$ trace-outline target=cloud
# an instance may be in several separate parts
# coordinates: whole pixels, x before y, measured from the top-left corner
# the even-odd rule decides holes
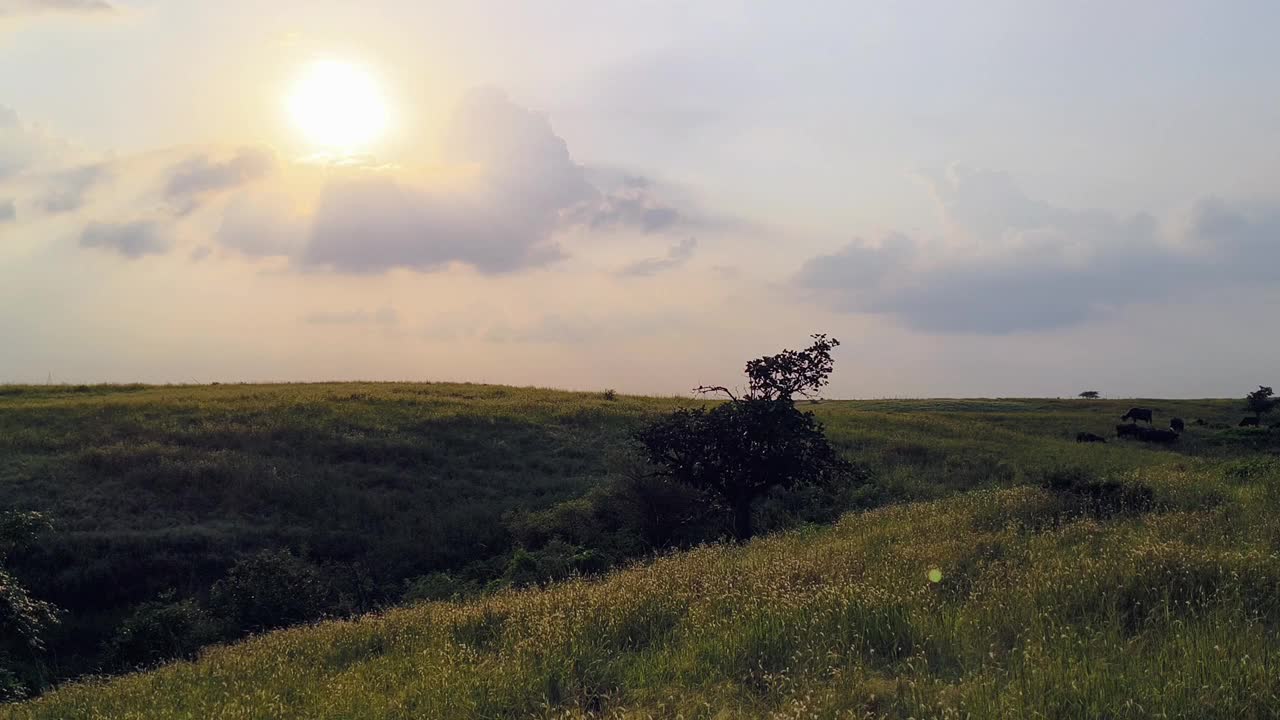
[[[514,199],[515,207],[495,198],[476,199],[464,194],[430,191],[412,186],[391,177],[371,176],[331,183],[321,195],[302,257],[302,263],[354,274],[377,274],[397,267],[421,271],[434,270],[455,262],[470,265],[484,273],[503,273],[544,264],[563,257],[560,248],[549,240],[551,226],[545,208],[520,207],[521,199]]]
[[[170,243],[162,238],[157,224],[151,221],[134,221],[125,223],[91,223],[82,230],[79,243],[81,247],[113,250],[130,259],[136,259],[147,255],[162,254],[170,250]]]
[[[895,233],[876,245],[857,239],[833,253],[808,259],[794,279],[795,284],[816,300],[836,310],[890,315],[913,329],[946,333],[1001,334],[1050,330],[1079,324],[1124,305],[1170,299],[1190,293],[1245,284],[1276,286],[1280,259],[1280,212],[1275,208],[1242,208],[1212,198],[1197,204],[1184,228],[1163,227],[1147,213],[1124,215],[1103,211],[1060,208],[1026,197],[1004,173],[959,169],[929,178],[952,234],[945,241],[927,242]]]
[[[0,17],[30,14],[51,13],[55,12],[84,14],[105,13],[113,12],[114,8],[111,4],[102,0],[0,0]]]
[[[627,265],[618,270],[616,274],[622,277],[646,277],[677,268],[685,264],[694,254],[697,243],[696,239],[691,237],[684,240],[670,248],[665,257],[643,259]]]
[[[364,309],[346,312],[331,312],[319,311],[310,313],[303,317],[303,322],[315,325],[367,325],[392,326],[399,323],[398,313],[392,308],[384,307],[370,313]]]
[[[659,200],[652,191],[652,182],[646,178],[628,175],[623,177],[619,187],[600,194],[597,198],[574,209],[573,217],[576,221],[593,229],[608,229],[622,227],[636,227],[647,233],[662,231],[679,223],[683,217],[676,208]]]
[[[349,274],[378,274],[397,268],[426,272],[461,263],[485,274],[507,273],[542,266],[566,257],[554,236],[558,231],[582,225],[597,228],[635,227],[647,233],[674,226],[681,213],[657,200],[651,181],[634,176],[619,181],[603,172],[589,171],[573,159],[566,144],[543,115],[516,104],[498,90],[484,89],[465,93],[445,130],[442,144],[445,170],[432,175],[449,181],[417,179],[412,171],[395,167],[334,167],[304,221],[288,200],[233,196],[217,236],[221,243],[251,255],[287,255],[298,265]],[[219,172],[217,178],[241,177],[244,173]]]
[[[80,209],[85,203],[90,189],[109,175],[106,164],[91,164],[56,173],[48,179],[48,188],[43,195],[36,199],[35,205],[46,213],[53,214],[72,212]]]
[[[15,202],[10,198],[5,200],[0,200],[0,222],[12,222],[17,219],[17,215]]]
[[[275,155],[268,150],[259,148],[243,148],[224,161],[213,161],[206,155],[196,155],[185,160],[170,169],[164,191],[167,199],[193,204],[198,197],[208,193],[231,189],[266,176],[275,169]]]

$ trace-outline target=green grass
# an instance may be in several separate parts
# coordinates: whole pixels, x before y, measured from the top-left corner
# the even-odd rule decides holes
[[[104,683],[74,686],[0,713],[5,718],[276,718],[735,717],[822,718],[848,717],[1247,718],[1276,716],[1280,689],[1280,554],[1280,463],[1264,460],[1246,480],[1213,461],[1185,470],[1142,473],[1140,479],[1154,489],[1162,511],[1105,521],[1071,515],[1060,498],[1035,487],[990,490],[850,515],[833,528],[778,534],[741,547],[713,546],[682,553],[593,582],[577,580],[540,591],[509,592],[464,604],[433,603],[359,619],[285,631],[209,652],[200,660]],[[933,584],[926,576],[936,567],[943,579]]]
[[[200,662],[58,692],[33,705],[5,707],[0,717],[447,717],[576,716],[795,717],[896,716],[1047,717],[1272,716],[1278,595],[1280,433],[1237,429],[1239,401],[994,400],[829,401],[811,406],[842,453],[869,469],[873,485],[837,499],[847,508],[889,506],[848,516],[833,530],[810,528],[763,539],[746,548],[710,546],[595,581],[417,608],[282,633],[207,653]],[[514,550],[509,514],[547,512],[571,523],[626,462],[627,435],[648,417],[692,401],[472,385],[363,383],[298,385],[0,387],[0,491],[4,506],[48,511],[58,529],[19,561],[17,572],[38,593],[70,610],[53,642],[55,674],[69,676],[96,669],[96,651],[128,610],[169,590],[199,599],[236,558],[263,548],[289,548],[335,575],[370,575],[370,609],[396,602],[406,579],[440,570],[493,579]],[[1038,488],[1045,475],[1062,470],[1153,488],[1157,513],[1075,518],[1079,507]],[[1156,408],[1158,425],[1173,416],[1205,419],[1171,449],[1126,442],[1078,446],[1079,430],[1108,435],[1131,404]],[[761,504],[761,528],[787,528],[805,518],[784,494]],[[944,572],[941,584],[925,581],[931,566]]]
[[[0,387],[0,507],[45,511],[57,528],[29,553],[15,558],[18,571],[34,592],[68,610],[67,621],[52,638],[55,673],[64,676],[97,669],[99,647],[128,609],[172,589],[180,596],[202,595],[238,557],[261,549],[286,547],[342,574],[370,575],[375,586],[365,594],[373,605],[398,600],[405,578],[499,560],[512,546],[501,517],[513,509],[540,509],[583,494],[607,473],[608,448],[620,447],[641,417],[673,406],[670,400],[602,397],[545,390],[456,384],[325,384],[295,385]]]

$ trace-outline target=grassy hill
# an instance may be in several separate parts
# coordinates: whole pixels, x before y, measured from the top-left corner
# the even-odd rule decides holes
[[[78,717],[62,702],[100,704],[129,687],[152,688],[193,671],[213,688],[174,690],[174,701],[229,702],[243,681],[262,693],[306,694],[326,709],[344,707],[324,686],[388,669],[376,692],[423,706],[423,716],[500,717],[509,709],[639,708],[660,717],[666,692],[692,717],[700,701],[719,707],[753,687],[744,714],[780,710],[764,686],[818,692],[830,667],[796,659],[797,648],[773,637],[783,656],[763,659],[749,644],[698,676],[701,654],[688,643],[731,648],[741,618],[792,601],[803,616],[856,585],[894,607],[881,631],[907,643],[889,661],[875,639],[872,665],[850,665],[847,630],[823,647],[844,657],[840,678],[858,676],[861,689],[903,703],[900,679],[926,694],[910,702],[958,702],[989,682],[1008,703],[1009,656],[1027,650],[1026,618],[973,615],[1001,595],[999,579],[1040,585],[1034,603],[1089,645],[1071,662],[1128,662],[1117,648],[1141,655],[1168,639],[1123,627],[1103,638],[1104,623],[1135,612],[1110,605],[1059,615],[1050,590],[1081,575],[1076,563],[1110,556],[1093,549],[1161,547],[1167,572],[1200,572],[1198,564],[1271,578],[1275,468],[1280,433],[1237,429],[1238,401],[839,401],[810,405],[841,452],[867,470],[868,484],[828,493],[778,492],[756,508],[760,528],[782,531],[868,508],[893,507],[847,516],[837,531],[811,530],[738,548],[706,548],[590,584],[579,581],[540,594],[514,589],[613,567],[719,537],[723,528],[712,514],[653,536],[640,517],[690,500],[629,486],[628,436],[644,419],[688,401],[471,385],[421,384],[296,385],[0,387],[0,506],[46,511],[57,529],[16,560],[15,571],[35,592],[68,610],[47,662],[50,678],[124,670],[260,627],[240,621],[162,655],[121,653],[118,640],[155,619],[214,606],[210,589],[259,551],[286,549],[306,565],[301,576],[322,584],[324,604],[299,617],[355,615],[423,597],[475,598],[285,634],[207,653],[201,663],[128,678],[106,690],[74,689],[49,698],[51,717]],[[564,653],[515,670],[536,648],[535,624],[572,622],[571,603],[596,603],[592,622],[632,624],[620,595],[641,597],[640,588],[679,603],[639,640],[600,635],[599,656],[582,655],[573,628],[554,630]],[[1110,435],[1117,418],[1132,403],[1155,408],[1158,420],[1202,418],[1172,449],[1125,442],[1077,446],[1078,430]],[[1275,612],[1242,594],[1237,610],[1253,612],[1252,626],[1221,608],[1219,589],[1241,581],[1193,575],[1192,586],[1210,594],[1219,630],[1273,632]],[[1078,491],[1109,480],[1151,491],[1155,501],[1135,512],[1114,512]],[[331,633],[363,633],[370,627],[401,628],[407,645],[383,638],[318,662]],[[812,566],[810,583],[781,582],[773,565],[807,558],[849,567]],[[952,628],[944,651],[925,643],[938,628],[903,629],[927,616]],[[942,583],[926,583],[912,553],[936,555]],[[274,717],[260,704],[225,717]],[[1098,583],[1123,582],[1126,558]],[[774,617],[787,638],[808,628]],[[419,669],[392,671],[403,650]],[[402,683],[396,672],[429,674],[435,679]],[[1068,491],[1040,489],[1052,478],[1065,478]],[[334,710],[297,716],[378,716]],[[495,668],[513,684],[489,688]],[[964,555],[974,548],[993,548],[991,558]],[[476,612],[478,641],[464,640]],[[1231,552],[1259,565],[1230,565]],[[1061,562],[1065,576],[1042,574]],[[1160,627],[1192,617],[1174,613]],[[1065,663],[1050,646],[1040,655]]]
[[[847,516],[833,528],[778,534],[743,547],[713,546],[684,552],[595,581],[572,581],[544,590],[511,591],[467,603],[433,603],[354,620],[279,632],[146,674],[64,689],[33,703],[0,711],[13,720],[97,718],[193,718],[818,717],[1274,718],[1280,689],[1280,521],[1280,463],[1261,459],[1249,462],[1173,461],[1127,477],[1154,490],[1155,509],[1098,514],[1067,495],[1033,487],[977,491],[946,500],[913,503]]]

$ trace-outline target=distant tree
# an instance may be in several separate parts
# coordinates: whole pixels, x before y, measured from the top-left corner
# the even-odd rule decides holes
[[[50,526],[42,514],[31,512],[0,512],[0,700],[15,699],[27,693],[27,685],[19,676],[20,672],[31,668],[33,662],[44,650],[44,632],[57,622],[57,610],[53,605],[34,598],[5,568],[5,562],[12,551],[30,542],[42,531]]]
[[[720,392],[729,398],[729,402],[709,408],[680,409],[643,429],[636,435],[648,458],[664,476],[702,491],[732,512],[734,534],[739,541],[752,537],[752,503],[775,487],[791,487],[802,484],[827,484],[848,474],[849,467],[828,442],[815,415],[797,410],[792,396],[813,397],[827,382],[833,367],[830,351],[840,343],[819,333],[810,347],[799,351],[788,350],[747,362],[748,389],[740,398],[725,386],[702,386],[696,389],[700,393]]]
[[[1253,413],[1258,417],[1260,423],[1263,416],[1273,410],[1278,401],[1273,397],[1274,393],[1272,388],[1267,386],[1259,386],[1259,389],[1248,394],[1245,399],[1246,403],[1246,410]]]
[[[1085,399],[1098,399],[1100,396],[1100,392],[1095,390],[1089,390],[1079,393],[1078,397]]]

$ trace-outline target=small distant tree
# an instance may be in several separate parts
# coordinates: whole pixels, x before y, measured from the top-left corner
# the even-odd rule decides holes
[[[1085,399],[1098,399],[1100,396],[1100,392],[1095,390],[1089,390],[1079,393],[1078,397]]]
[[[1273,397],[1274,393],[1271,387],[1259,385],[1259,389],[1248,394],[1245,399],[1246,403],[1246,410],[1253,413],[1258,417],[1260,422],[1263,416],[1273,410],[1275,407],[1277,400]]]
[[[641,430],[636,436],[648,458],[663,475],[701,491],[732,512],[734,536],[741,541],[752,537],[752,503],[775,487],[791,487],[802,484],[827,484],[847,474],[849,467],[828,442],[815,415],[796,409],[793,396],[814,397],[827,382],[833,367],[831,351],[839,342],[819,333],[810,347],[799,351],[788,350],[747,362],[748,390],[740,397],[725,386],[701,386],[695,390],[700,393],[722,393],[730,401],[711,408],[680,409]]]
[[[58,619],[57,609],[49,603],[34,598],[4,567],[10,552],[30,542],[42,531],[49,527],[49,523],[41,514],[32,512],[0,512],[0,701],[19,698],[27,692],[26,684],[19,677],[19,673],[34,666],[44,649],[44,634]]]

